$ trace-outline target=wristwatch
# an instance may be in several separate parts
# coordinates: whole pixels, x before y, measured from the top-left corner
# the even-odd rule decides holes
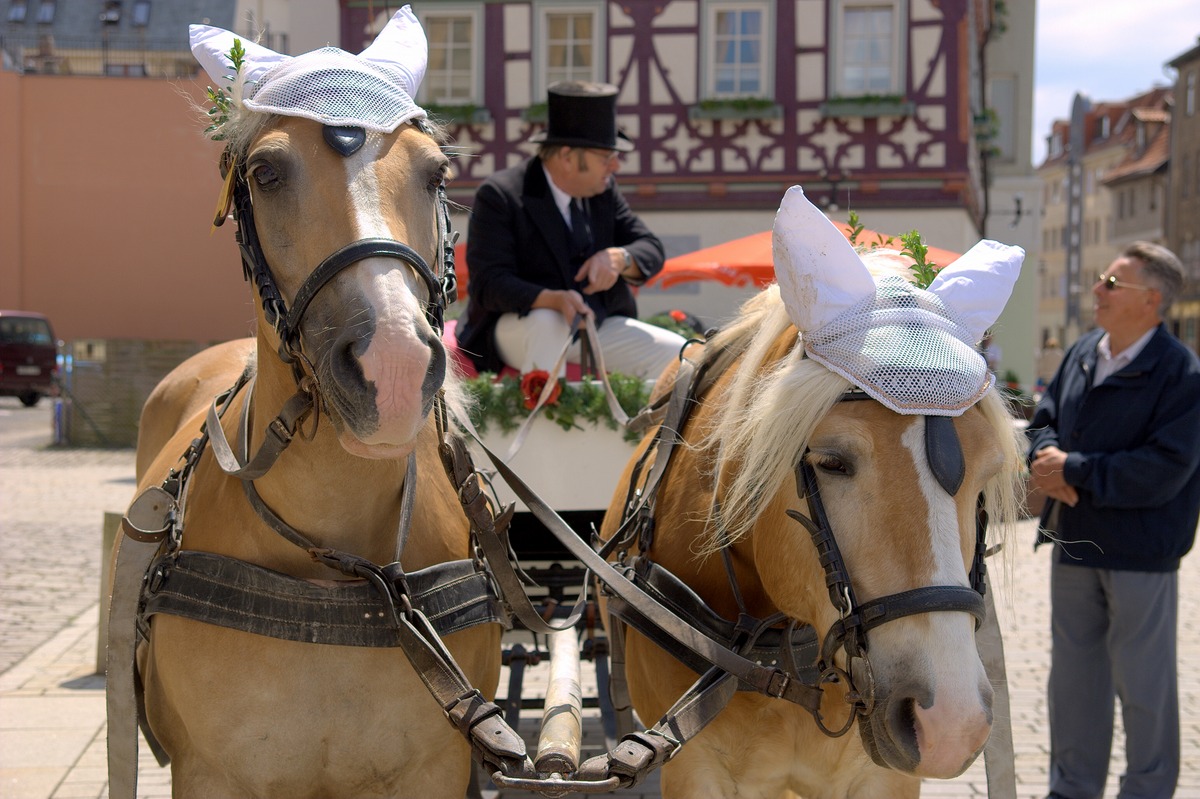
[[[623,266],[621,272],[623,275],[629,272],[631,267],[633,266],[633,260],[631,255],[628,250],[624,248],[620,248],[623,256]]]

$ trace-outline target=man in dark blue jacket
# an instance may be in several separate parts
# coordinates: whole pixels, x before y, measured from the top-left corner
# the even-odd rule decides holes
[[[1097,329],[1083,336],[1068,352],[1035,412],[1029,430],[1032,487],[1048,496],[1037,544],[1052,542],[1057,549],[1051,568],[1052,660],[1048,691],[1051,744],[1049,787],[1051,799],[1099,799],[1103,794],[1111,747],[1115,696],[1120,696],[1126,739],[1126,770],[1121,779],[1120,799],[1167,799],[1173,795],[1181,764],[1176,655],[1178,566],[1193,545],[1200,511],[1200,361],[1165,329],[1163,320],[1183,282],[1183,269],[1174,254],[1159,245],[1135,241],[1113,262],[1092,288]]]
[[[616,88],[607,84],[562,81],[548,88],[548,128],[529,139],[540,146],[537,156],[490,176],[477,190],[470,220],[467,250],[469,305],[458,331],[458,344],[480,370],[498,371],[505,363],[522,372],[551,369],[577,316],[591,316],[596,324],[607,369],[654,378],[679,352],[685,340],[674,333],[638,321],[631,286],[637,286],[663,269],[664,255],[661,242],[631,210],[615,184],[620,154],[633,146],[616,128]],[[568,360],[579,362],[578,343]]]

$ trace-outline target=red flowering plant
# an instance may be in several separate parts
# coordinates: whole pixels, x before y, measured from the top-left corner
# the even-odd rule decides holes
[[[520,387],[524,400],[524,408],[532,411],[536,406],[545,389],[546,384],[550,379],[549,373],[544,370],[532,370],[521,377]],[[553,405],[557,403],[562,391],[562,382],[556,379],[544,405]]]

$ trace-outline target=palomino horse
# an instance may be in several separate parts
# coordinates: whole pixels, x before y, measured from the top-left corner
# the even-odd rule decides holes
[[[780,668],[794,654],[792,677],[802,681],[819,652],[821,662],[808,681],[822,689],[818,710],[743,689],[663,767],[662,795],[692,799],[730,796],[880,799],[918,796],[922,777],[956,777],[972,763],[990,735],[992,689],[977,654],[973,633],[984,603],[970,586],[982,583],[982,541],[976,538],[980,495],[993,523],[1015,519],[1020,460],[1009,414],[994,385],[959,416],[904,415],[893,411],[811,356],[776,286],[747,302],[736,321],[705,344],[698,371],[712,367],[698,389],[658,487],[645,485],[664,444],[651,433],[632,458],[603,525],[603,539],[625,538],[614,550],[631,573],[649,579],[665,569],[708,607],[691,615],[699,620],[717,613],[742,640],[764,619],[786,617],[811,628],[808,645],[776,650]],[[626,670],[633,707],[646,723],[661,718],[706,665],[684,666],[681,647],[631,622],[626,639]],[[960,452],[957,490],[946,489],[930,447],[934,429],[941,447]],[[660,581],[661,595],[687,610],[687,591]],[[640,524],[630,509],[651,503],[655,524]],[[671,392],[675,365],[659,379],[657,393]],[[848,728],[856,713],[860,736],[833,737]],[[837,650],[857,638],[852,659]],[[699,627],[715,637],[716,623]],[[822,298],[807,282],[809,297]]]
[[[305,113],[258,113],[244,108],[225,125],[226,155],[243,254],[261,300],[255,338],[205,351],[172,372],[146,406],[138,452],[139,492],[176,488],[183,479],[174,527],[156,554],[141,611],[145,637],[136,654],[149,732],[171,762],[174,796],[380,796],[463,797],[470,777],[469,746],[427,687],[428,669],[415,668],[395,640],[367,645],[326,629],[387,611],[408,618],[407,598],[418,594],[414,573],[453,561],[465,566],[430,583],[487,581],[472,558],[468,523],[439,456],[439,428],[430,410],[456,400],[439,336],[442,306],[452,273],[443,182],[449,162],[422,113],[402,121],[390,132],[353,124],[328,125]],[[424,67],[424,35],[406,6],[362,57],[336,51],[337,69],[314,69],[309,90],[360,90],[359,67],[379,84],[366,90],[415,95],[416,85],[387,85],[389,47],[421,63],[404,65],[419,83]],[[440,636],[466,682],[490,696],[498,682],[501,626],[492,618],[454,621]],[[247,86],[269,66],[293,61],[247,44]],[[199,32],[225,54],[233,34],[203,27]],[[359,608],[347,619],[329,621],[327,606],[349,602]],[[204,590],[190,599],[171,587],[188,576]],[[402,588],[392,604],[372,592],[389,581]],[[307,626],[284,630],[303,597]],[[264,606],[272,593],[294,583],[298,594]],[[213,395],[245,380],[245,386],[222,399],[219,417]],[[136,543],[128,536],[119,543],[118,563]],[[137,529],[137,499],[125,530]],[[309,54],[293,60],[299,76]],[[231,615],[250,621],[227,627]],[[219,623],[204,620],[210,606]]]

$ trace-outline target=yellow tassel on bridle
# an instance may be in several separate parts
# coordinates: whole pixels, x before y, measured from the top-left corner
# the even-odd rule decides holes
[[[224,182],[220,193],[215,211],[210,234],[223,224],[230,212],[233,198],[233,191],[236,169],[236,158],[231,158],[227,168]]]

